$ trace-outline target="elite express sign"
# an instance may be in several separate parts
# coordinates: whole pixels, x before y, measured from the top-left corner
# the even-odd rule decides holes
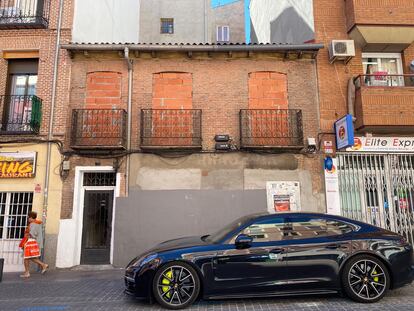
[[[8,153],[4,153],[0,152],[0,178],[31,178],[35,176],[36,164],[36,152],[30,152]]]

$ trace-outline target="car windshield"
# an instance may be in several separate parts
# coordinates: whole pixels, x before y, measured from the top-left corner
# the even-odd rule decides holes
[[[205,238],[205,241],[213,243],[217,243],[219,242],[231,232],[235,230],[248,220],[252,218],[251,214],[250,216],[245,216],[238,219],[214,233],[210,235]]]

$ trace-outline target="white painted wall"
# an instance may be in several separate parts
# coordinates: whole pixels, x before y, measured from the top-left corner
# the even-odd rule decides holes
[[[251,0],[250,7],[250,13],[252,26],[255,30],[258,42],[267,43],[271,41],[271,22],[278,18],[287,8],[294,8],[300,17],[313,32],[314,29],[313,0]],[[283,37],[293,42],[283,42],[281,43],[304,43],[302,42],[294,42],[295,41],[300,41],[303,35],[299,27],[300,25],[296,20],[292,20],[288,28],[281,31],[284,35]]]
[[[108,42],[113,43],[139,43],[140,11],[140,0],[75,0],[74,23],[72,34],[72,41],[82,43]]]

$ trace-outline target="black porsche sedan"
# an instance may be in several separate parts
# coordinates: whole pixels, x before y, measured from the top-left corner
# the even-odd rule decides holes
[[[162,306],[171,309],[180,309],[189,306],[198,298],[210,299],[256,297],[343,292],[350,298],[359,302],[375,302],[381,299],[389,289],[394,289],[412,282],[414,277],[413,250],[410,244],[400,235],[371,225],[337,216],[312,213],[285,213],[272,215],[253,215],[242,217],[214,234],[197,237],[182,238],[165,242],[136,258],[127,266],[125,277],[126,293],[142,298],[154,298]]]

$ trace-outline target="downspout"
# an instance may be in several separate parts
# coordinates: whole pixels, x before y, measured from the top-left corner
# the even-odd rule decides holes
[[[53,72],[52,89],[51,101],[49,123],[48,134],[47,139],[48,137],[46,160],[46,168],[44,186],[43,209],[42,213],[43,227],[43,247],[45,250],[45,231],[47,215],[49,194],[49,187],[50,177],[52,144],[51,141],[53,137],[53,129],[55,109],[58,68],[59,58],[60,43],[62,23],[63,9],[63,4],[64,0],[59,0],[59,11],[57,29],[57,34],[55,48],[55,52]]]
[[[127,62],[128,70],[128,87],[127,110],[127,118],[128,122],[127,129],[127,151],[131,151],[131,140],[132,118],[132,98],[133,66],[133,61],[129,57],[129,48],[125,46],[124,53],[124,57]],[[131,155],[127,154],[126,167],[125,182],[125,186],[126,196],[128,196],[129,190],[129,180],[130,160],[130,156]]]

